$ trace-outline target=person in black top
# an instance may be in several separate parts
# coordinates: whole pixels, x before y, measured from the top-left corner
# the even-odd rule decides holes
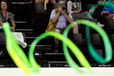
[[[10,28],[13,30],[11,31],[15,31],[15,26],[16,28],[15,22],[13,17],[14,15],[6,10],[8,10],[8,1],[6,0],[1,0],[0,5],[0,11],[1,9],[0,14],[0,29],[2,29],[2,24],[5,22],[9,22],[10,24]]]

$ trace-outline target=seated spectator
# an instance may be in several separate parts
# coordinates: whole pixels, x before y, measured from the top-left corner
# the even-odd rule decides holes
[[[81,1],[77,0],[70,0],[67,2],[67,6],[68,12],[69,10],[72,14],[73,20],[76,21],[74,20],[85,19],[90,19],[89,15],[88,17],[88,12],[82,12],[82,8]],[[74,26],[73,28],[73,32],[74,38],[77,34],[77,26]]]
[[[8,12],[7,9],[8,11],[8,1],[6,0],[1,0],[0,3],[0,45],[2,45],[6,44],[5,34],[3,32],[2,28],[2,24],[5,22],[9,22],[10,24],[10,28],[13,30],[11,31],[15,31],[15,24],[13,16],[13,14]]]
[[[105,20],[106,25],[114,28],[114,24],[113,26],[114,22],[114,8],[110,7],[112,6],[104,5],[103,11],[102,14]],[[107,4],[111,1],[109,0],[109,2],[108,0],[106,4]],[[114,0],[111,0],[112,3],[114,3]]]
[[[15,22],[13,17],[14,15],[6,10],[8,10],[8,1],[6,0],[1,0],[0,5],[0,11],[1,9],[0,14],[0,29],[2,29],[2,24],[5,22],[9,22],[10,24],[10,28],[11,26],[12,31],[15,31],[15,26],[16,28]]]
[[[67,11],[65,2],[63,1],[59,1],[58,4],[58,8],[57,8],[53,10],[52,10],[50,18],[50,20],[53,24],[57,23],[58,24],[54,27],[57,28],[61,28],[59,29],[64,28],[67,26],[66,21],[70,22],[69,23],[73,22],[72,18],[71,13]],[[48,28],[45,30],[50,31]],[[53,30],[52,28],[51,30]],[[62,21],[61,22],[61,20],[62,20]],[[59,26],[59,24],[60,24],[60,25]]]
[[[58,8],[54,9],[54,10],[52,10],[52,12],[51,12],[50,20],[47,29],[46,29],[46,33],[47,31],[50,31],[52,30],[58,33],[62,33],[64,30],[67,27],[68,23],[70,23],[73,22],[72,16],[71,16],[71,13],[67,11],[67,6],[66,6],[66,2],[65,1],[60,1],[58,2]],[[55,44],[57,45],[58,48],[59,40],[58,39],[55,39]],[[51,26],[53,26],[52,28]],[[51,25],[50,25],[51,24]],[[51,27],[51,28],[50,27]]]
[[[106,19],[113,19],[114,15],[114,8],[110,7],[112,6],[105,5],[103,11],[104,12],[102,12]],[[111,0],[112,3],[114,3],[114,0]],[[108,0],[107,4],[109,2]]]
[[[16,27],[15,22],[13,16],[15,16],[13,14],[7,11],[8,10],[8,1],[7,0],[1,0],[1,2],[0,2],[0,9],[1,11],[0,11],[0,28],[2,30],[2,25],[3,23],[8,22],[10,23],[10,27],[12,29],[13,33],[12,34],[13,34],[18,44],[20,44],[23,48],[26,48],[27,47],[27,43],[24,42],[23,34],[21,32],[19,33],[18,32],[14,32],[15,31],[15,27]],[[4,43],[7,43],[5,42],[6,40],[5,40],[5,36],[4,33],[0,32],[0,38],[1,38],[1,40],[3,40],[2,42]],[[2,33],[2,34],[1,33]],[[1,42],[1,41],[0,42]]]

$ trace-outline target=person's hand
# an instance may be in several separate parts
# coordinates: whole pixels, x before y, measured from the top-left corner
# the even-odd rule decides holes
[[[15,32],[15,28],[14,27],[10,27],[13,32]]]
[[[64,11],[63,9],[61,12],[62,15],[65,15],[66,13],[65,9]]]

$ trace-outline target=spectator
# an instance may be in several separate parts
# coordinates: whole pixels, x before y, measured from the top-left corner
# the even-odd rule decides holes
[[[114,8],[108,5],[107,4],[110,2],[114,3],[114,0],[109,1],[111,0],[108,1],[107,0],[106,6],[105,4],[103,10],[102,14],[105,20],[106,25],[112,27],[110,28],[114,28],[113,23],[114,25]]]
[[[68,12],[69,10],[72,14],[73,18],[73,20],[76,20],[80,18],[80,15],[82,17],[84,15],[80,14],[80,13],[82,9],[81,6],[81,2],[76,0],[70,0],[67,2],[67,6]],[[73,35],[75,35],[76,37],[77,33],[77,26],[74,26],[73,29]],[[78,16],[79,16],[79,17],[78,18]]]
[[[50,29],[48,29],[52,26],[48,25],[48,26],[46,30],[46,32],[52,30],[58,33],[62,33],[68,24],[69,23],[73,22],[73,21],[70,11],[68,14],[66,3],[65,1],[59,1],[58,4],[58,8],[57,8],[53,10],[52,10],[50,18],[49,25],[51,22],[52,24],[50,25],[54,26]],[[55,40],[56,47],[58,47],[59,43],[59,41],[60,40],[56,39]]]
[[[53,24],[57,23],[57,25],[54,27],[59,28],[65,28],[67,24],[66,23],[67,20],[70,24],[73,20],[72,19],[71,13],[68,14],[68,12],[66,8],[66,5],[64,1],[59,1],[58,4],[58,8],[57,8],[53,10],[52,10],[51,14],[50,19]],[[46,30],[49,31],[51,30]],[[57,22],[57,21],[58,21],[59,22]],[[59,24],[60,24],[60,25],[59,26]],[[63,25],[63,26],[62,27],[62,25]]]
[[[106,5],[105,4],[103,11],[104,12],[102,12],[106,19],[113,19],[114,17],[114,8],[110,6]],[[112,3],[114,3],[114,0],[111,0]],[[109,0],[107,3],[110,2]]]
[[[10,23],[10,27],[14,32],[15,30],[15,26],[16,28],[15,22],[13,17],[14,15],[6,10],[8,10],[8,1],[6,0],[1,0],[0,5],[0,11],[1,9],[0,14],[0,29],[2,29],[2,24],[5,22],[9,22]]]
[[[14,15],[6,10],[8,10],[8,4],[9,4],[7,0],[1,0],[0,5],[0,11],[1,9],[0,14],[0,29],[2,29],[2,24],[6,22],[9,22],[10,24],[10,28],[12,29],[13,33],[11,34],[13,34],[15,38],[18,43],[18,44],[22,45],[23,48],[27,47],[27,43],[24,42],[24,39],[22,33],[13,32],[15,31],[15,26],[16,28],[15,22],[13,17]],[[2,43],[6,43],[5,40],[6,42],[4,33],[0,32],[0,36],[1,38],[0,43],[2,39],[3,40]]]
[[[9,4],[7,0],[1,0],[0,3],[0,45],[2,45],[6,44],[6,40],[5,35],[3,32],[2,28],[2,24],[5,22],[9,22],[10,23],[10,27],[14,32],[15,30],[15,24],[13,16],[13,14],[8,12],[8,4]]]

